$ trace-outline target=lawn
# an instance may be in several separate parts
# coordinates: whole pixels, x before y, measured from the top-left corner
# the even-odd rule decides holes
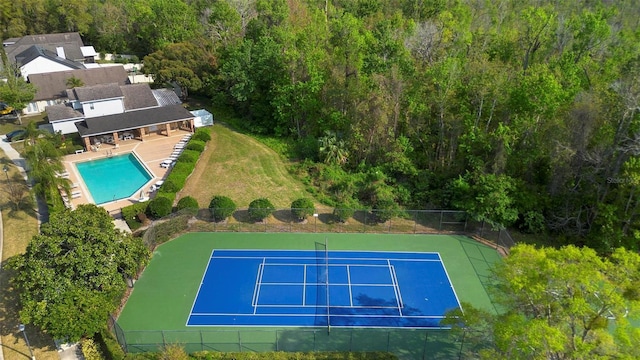
[[[33,203],[25,201],[19,211],[14,210],[13,205],[9,200],[12,185],[15,189],[20,186],[25,186],[24,182],[16,167],[11,164],[8,158],[2,154],[0,165],[8,164],[10,183],[4,177],[0,183],[0,204],[2,215],[3,237],[2,263],[5,264],[6,260],[25,251],[27,245],[31,238],[38,233],[38,225]],[[2,301],[0,305],[0,334],[2,341],[4,360],[22,360],[28,357],[29,352],[23,337],[16,327],[20,322],[18,318],[17,295],[9,286],[10,273],[4,269],[0,273],[0,294],[2,294]],[[59,359],[59,355],[53,346],[53,340],[31,326],[27,326],[26,331],[37,359]],[[25,193],[25,198],[29,197]]]
[[[200,207],[207,208],[211,199],[215,195],[229,196],[239,208],[245,208],[249,206],[250,202],[258,198],[265,197],[271,201],[276,208],[289,208],[293,200],[302,197],[311,197],[305,191],[301,183],[292,176],[287,170],[286,165],[274,151],[253,138],[234,131],[219,121],[218,115],[215,124],[211,129],[212,140],[208,144],[206,149],[202,154],[194,171],[189,178],[179,197],[190,195],[198,200]]]

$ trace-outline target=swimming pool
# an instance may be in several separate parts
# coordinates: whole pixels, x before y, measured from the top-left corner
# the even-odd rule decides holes
[[[149,173],[143,166],[133,153],[90,161],[75,164],[93,199],[96,204],[102,204],[108,202],[130,197],[140,190],[152,177]]]

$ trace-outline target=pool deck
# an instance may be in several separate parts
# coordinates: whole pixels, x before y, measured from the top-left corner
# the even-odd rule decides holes
[[[120,141],[117,149],[114,145],[104,144],[97,150],[64,156],[63,161],[71,184],[77,184],[77,187],[72,188],[72,193],[79,191],[81,196],[69,199],[72,207],[82,204],[93,203],[94,202],[74,163],[100,159],[113,156],[134,152],[153,177],[142,187],[143,195],[149,198],[153,198],[155,192],[149,192],[151,185],[160,180],[164,180],[169,172],[170,168],[164,168],[160,166],[161,162],[169,157],[174,150],[174,147],[188,131],[176,130],[169,136],[154,134],[149,135],[142,141],[133,139],[133,140]],[[112,215],[118,217],[122,208],[138,202],[140,196],[137,194],[129,198],[106,203],[99,205],[106,209]]]

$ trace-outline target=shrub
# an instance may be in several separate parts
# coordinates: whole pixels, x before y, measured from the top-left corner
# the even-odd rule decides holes
[[[233,200],[228,197],[224,196],[214,196],[210,202],[209,207],[213,220],[217,222],[222,221],[231,216],[236,209],[236,205]]]
[[[199,209],[199,205],[196,199],[190,196],[187,196],[180,199],[177,204],[177,210],[190,209]]]
[[[102,360],[102,356],[98,347],[92,339],[83,339],[81,342],[81,349],[85,359],[88,360]]]
[[[180,187],[176,184],[176,180],[174,178],[168,177],[167,178],[161,186],[160,189],[164,192],[176,192],[180,190]]]
[[[200,153],[204,151],[205,145],[205,143],[201,141],[197,140],[191,140],[185,147],[186,150],[194,150]]]
[[[164,196],[160,196],[159,193],[154,199],[149,202],[148,208],[150,215],[156,218],[161,218],[166,216],[170,214],[172,210],[172,201],[168,198]]]
[[[195,132],[192,138],[192,139],[197,140],[204,142],[207,142],[211,140],[210,129],[208,128],[197,128]]]
[[[138,203],[122,208],[122,215],[124,219],[127,223],[130,229],[133,230],[137,229],[143,224],[139,220],[139,216],[147,211],[148,202],[141,202],[143,203]]]
[[[355,210],[350,204],[346,203],[341,203],[334,209],[333,214],[337,221],[344,223],[345,222],[354,215],[355,211]]]
[[[186,352],[183,347],[177,344],[169,344],[165,345],[158,357],[159,360],[189,360],[189,356]]]
[[[391,198],[382,198],[378,199],[373,207],[375,217],[378,221],[383,223],[388,221],[392,218],[396,216],[398,211],[398,207],[395,201]]]
[[[200,153],[196,151],[192,150],[186,150],[179,156],[178,161],[183,162],[190,163],[194,163],[198,160]]]
[[[249,205],[248,211],[250,219],[254,221],[261,221],[268,217],[275,209],[274,205],[266,198],[260,198],[252,201]]]
[[[312,200],[308,198],[300,198],[293,201],[291,205],[291,210],[292,214],[296,219],[300,220],[304,220],[308,216],[313,214],[315,209],[314,204]]]
[[[94,340],[99,347],[106,360],[123,360],[126,356],[124,352],[117,341],[106,327],[103,329],[94,336]]]

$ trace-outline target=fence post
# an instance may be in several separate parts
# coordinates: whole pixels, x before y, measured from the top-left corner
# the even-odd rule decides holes
[[[366,233],[367,218],[368,212],[369,211],[364,211],[364,216],[363,227],[363,231],[361,232]]]
[[[201,347],[201,351],[204,351],[204,342],[203,337],[202,330],[199,331],[200,335]]]
[[[164,330],[161,331],[161,332],[163,344],[163,347],[166,347],[167,346],[165,338]]]
[[[425,331],[425,338],[423,350],[423,354],[422,359],[425,360],[426,358],[426,354],[428,339],[428,331]]]
[[[417,211],[414,211],[413,214],[414,214],[413,218],[414,224],[414,229],[413,233],[416,234],[417,230]]]
[[[443,230],[442,229],[443,217],[444,212],[442,209],[440,212],[441,216],[440,217],[439,227],[439,231]]]
[[[241,334],[240,330],[237,331],[238,337],[238,342],[239,348],[239,352],[242,352],[242,343]]]

